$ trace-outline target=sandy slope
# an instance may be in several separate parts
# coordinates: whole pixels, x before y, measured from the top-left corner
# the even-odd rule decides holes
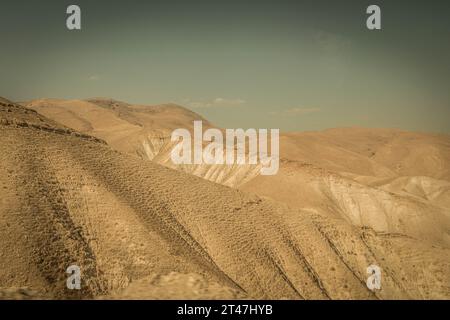
[[[436,244],[450,247],[450,177],[450,137],[446,135],[425,134],[388,129],[343,128],[314,132],[291,133],[281,136],[281,154],[283,158],[280,170],[276,176],[259,176],[241,186],[242,190],[277,200],[299,208],[314,208],[324,215],[343,218],[354,225],[370,227],[380,232],[401,233],[419,239],[427,240],[431,245]]]
[[[298,132],[282,134],[280,138],[280,153],[283,158],[308,163],[337,173],[386,179],[407,176],[423,176],[450,181],[450,139],[448,135],[441,135],[409,132],[395,129],[372,129],[356,127],[324,130],[316,132]],[[205,128],[213,126],[199,115],[182,107],[171,104],[152,106],[133,105],[109,99],[69,100],[42,99],[25,102],[26,106],[69,127],[105,140],[116,150],[136,155],[170,167],[179,169],[215,182],[230,186],[239,186],[253,179],[258,174],[258,168],[254,166],[236,166],[194,165],[174,166],[170,160],[170,151],[174,145],[170,142],[171,131],[177,128],[191,129],[194,120],[202,120]]]
[[[279,298],[450,298],[450,269],[449,250],[438,246],[432,247],[406,236],[379,233],[367,228],[357,228],[342,220],[323,216],[312,209],[301,210],[245,193],[115,151],[102,141],[66,128],[18,105],[2,101],[0,105],[1,132],[0,137],[0,186],[2,193],[0,212],[0,287],[9,288],[0,292],[15,292],[12,288],[27,287],[38,295],[63,298],[78,296],[84,297],[205,298],[232,297]],[[83,269],[83,290],[74,293],[65,289],[66,267],[75,263]],[[365,285],[367,266],[374,263],[383,269],[382,289],[374,294]]]
[[[122,152],[138,155],[144,158],[153,159],[155,155],[159,153],[160,149],[170,138],[171,133],[174,129],[186,127],[190,129],[194,120],[202,120],[206,128],[211,125],[197,114],[182,107],[172,104],[151,106],[139,105],[131,105],[124,102],[101,98],[85,100],[68,100],[44,99],[27,102],[24,105],[37,111],[47,117],[76,130],[98,137],[105,140],[116,149]]]
[[[389,183],[385,181],[380,185],[375,184],[371,186],[351,179],[347,177],[297,161],[283,160],[278,174],[274,176],[259,176],[242,186],[242,190],[254,193],[286,203],[293,207],[304,208],[313,208],[323,215],[343,218],[353,225],[370,227],[379,232],[399,233],[420,239],[426,240],[431,244],[437,244],[450,247],[450,210],[447,205],[449,200],[448,186],[447,182],[424,177],[398,178]],[[424,187],[418,189],[418,184]],[[406,191],[406,186],[411,189]]]
[[[340,217],[358,226],[368,226],[382,232],[400,232],[420,239],[431,240],[447,246],[450,242],[450,190],[449,186],[450,158],[450,139],[448,135],[417,133],[391,129],[343,128],[314,132],[282,133],[280,140],[280,154],[284,160],[279,173],[273,177],[258,176],[260,166],[250,165],[188,165],[176,166],[171,162],[170,153],[173,146],[169,139],[171,130],[180,127],[191,128],[193,121],[202,117],[181,107],[171,105],[153,106],[133,106],[125,103],[107,99],[75,100],[46,100],[30,101],[27,105],[43,114],[76,129],[105,139],[113,148],[174,168],[193,174],[208,180],[235,187],[293,205],[299,208],[314,208],[331,217]]]
[[[201,119],[204,131],[213,125],[199,115],[180,106],[172,104],[156,105],[158,106],[132,105],[119,101],[98,98],[86,100],[65,100],[47,99],[33,100],[23,104],[40,113],[69,127],[105,140],[116,150],[138,156],[143,159],[150,160],[171,168],[175,168],[206,179],[229,186],[237,186],[249,181],[259,173],[259,167],[254,165],[238,166],[206,165],[173,165],[170,156],[170,152],[176,143],[172,143],[170,138],[173,130],[179,128],[186,128],[192,132],[193,121]]]
[[[306,162],[325,169],[340,173],[346,172],[358,175],[381,177],[412,176],[426,176],[450,181],[450,136],[434,134],[411,132],[394,129],[354,128],[340,128],[314,132],[307,132],[289,133],[282,136],[280,144],[282,148],[281,154],[283,158]]]

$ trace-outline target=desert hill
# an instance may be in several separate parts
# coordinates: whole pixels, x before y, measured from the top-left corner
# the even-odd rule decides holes
[[[108,135],[94,137],[58,123],[19,105],[3,100],[0,104],[0,147],[0,186],[2,193],[0,212],[0,285],[5,293],[24,286],[39,296],[65,298],[125,297],[142,298],[284,298],[303,299],[450,298],[450,268],[449,249],[438,245],[432,246],[408,236],[380,232],[355,226],[342,219],[324,216],[312,208],[300,209],[218,184],[116,151],[98,138],[108,139]],[[366,286],[366,267],[375,263],[383,269],[382,289],[373,294]],[[69,291],[65,286],[67,266],[75,264],[81,266],[83,289],[79,292]],[[108,124],[127,131],[129,126],[110,116]]]
[[[280,136],[281,169],[276,176],[259,176],[259,165],[174,165],[170,159],[170,151],[174,145],[170,142],[170,130],[180,127],[191,129],[193,120],[205,120],[198,115],[181,107],[172,105],[150,106],[135,106],[109,99],[91,99],[87,101],[73,100],[39,100],[28,102],[27,106],[78,130],[103,138],[115,149],[147,159],[171,168],[175,168],[224,185],[235,187],[300,208],[316,208],[323,215],[342,218],[355,225],[371,227],[378,231],[400,233],[445,245],[450,245],[450,188],[450,137],[446,135],[410,132],[396,129],[343,128],[311,132],[301,132],[285,133]],[[128,128],[138,125],[141,129],[120,129],[125,124]],[[122,124],[112,126],[110,118]],[[87,125],[81,125],[79,118]],[[207,128],[212,125],[206,121]]]
[[[144,158],[153,159],[164,145],[166,141],[170,141],[171,132],[177,128],[186,126],[191,127],[194,120],[203,120],[206,128],[210,124],[198,115],[180,106],[173,104],[158,105],[154,106],[134,105],[110,99],[95,98],[97,99],[78,100],[41,99],[23,103],[28,107],[47,117],[76,130],[105,140],[116,149],[122,152],[138,155]]]
[[[150,160],[169,167],[178,169],[224,185],[235,186],[248,181],[258,174],[260,168],[254,165],[240,166],[191,165],[183,165],[177,166],[173,164],[170,158],[170,151],[175,144],[171,142],[171,132],[178,128],[185,128],[193,132],[193,121],[202,120],[204,130],[214,126],[199,115],[185,108],[174,104],[154,105],[132,105],[127,103],[105,98],[97,98],[85,100],[72,100],[42,99],[25,102],[24,105],[49,118],[81,132],[103,139],[116,150],[137,156],[143,159]]]
[[[342,128],[313,132],[288,133],[281,136],[280,140],[282,160],[278,174],[274,176],[258,176],[240,186],[242,190],[280,201],[299,208],[314,208],[324,215],[343,218],[354,225],[370,227],[380,232],[400,233],[450,247],[450,195],[449,191],[450,149],[450,137],[446,135],[419,133],[389,129]]]
[[[306,162],[339,173],[350,173],[358,175],[380,177],[421,176],[426,176],[438,179],[450,181],[450,135],[413,132],[395,129],[384,129],[351,127],[353,128],[339,128],[313,132],[304,132],[286,133],[280,137],[281,153],[286,159]]]
[[[449,182],[425,177],[404,177],[369,185],[336,173],[305,163],[289,160],[282,160],[277,176],[259,176],[241,186],[242,190],[280,201],[288,204],[292,207],[303,208],[313,208],[323,215],[342,218],[353,225],[370,227],[379,232],[392,233],[398,233],[429,241],[430,244],[438,244],[450,247],[450,233]]]
[[[353,127],[333,129],[314,132],[297,132],[280,134],[280,153],[284,159],[305,162],[338,173],[359,177],[364,176],[368,180],[391,179],[406,176],[424,176],[442,180],[450,181],[450,139],[448,135],[409,132],[395,129],[374,129]],[[203,178],[229,186],[238,187],[248,182],[258,175],[259,167],[252,165],[243,166],[191,165],[176,166],[171,162],[169,153],[173,146],[170,140],[170,133],[177,128],[186,128],[192,130],[193,120],[203,120],[204,128],[215,127],[199,115],[182,107],[171,104],[155,106],[139,106],[104,98],[84,100],[66,100],[44,99],[26,102],[24,105],[56,121],[76,130],[105,140],[114,148],[119,151],[136,155],[144,159],[148,159],[172,168],[176,168]]]

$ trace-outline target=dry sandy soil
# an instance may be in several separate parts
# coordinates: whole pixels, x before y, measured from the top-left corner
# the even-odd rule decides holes
[[[281,138],[281,168],[276,176],[259,176],[254,167],[205,166],[169,168],[170,130],[187,126],[201,117],[176,105],[136,106],[107,99],[79,100],[40,100],[24,103],[27,107],[0,98],[0,189],[2,193],[0,207],[0,298],[140,298],[159,299],[163,298],[346,299],[450,299],[450,199],[450,137],[392,130],[338,129],[319,132],[285,134]],[[374,263],[382,269],[382,289],[372,292],[366,286],[366,268]],[[82,271],[82,290],[66,289],[66,267],[78,264]]]

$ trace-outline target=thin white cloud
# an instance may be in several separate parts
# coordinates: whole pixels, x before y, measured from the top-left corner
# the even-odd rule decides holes
[[[96,81],[100,79],[100,76],[98,75],[90,75],[88,79],[91,81]]]
[[[238,99],[234,99],[220,98],[220,97],[212,100],[204,101],[193,101],[189,99],[185,99],[184,102],[185,105],[191,108],[205,108],[226,107],[236,107],[244,105],[246,102],[245,100],[237,98]]]

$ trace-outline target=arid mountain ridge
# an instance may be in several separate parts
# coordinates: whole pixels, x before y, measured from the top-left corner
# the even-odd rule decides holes
[[[36,295],[51,298],[163,298],[376,299],[409,298],[422,299],[450,297],[450,252],[445,235],[448,203],[445,138],[433,137],[433,147],[439,151],[417,165],[417,177],[427,173],[423,179],[403,178],[399,175],[412,169],[408,153],[421,154],[407,148],[398,161],[402,167],[390,166],[389,152],[374,143],[375,152],[384,152],[377,161],[364,158],[364,151],[323,141],[323,149],[338,150],[327,160],[325,151],[314,161],[312,152],[321,145],[298,146],[305,154],[292,154],[297,136],[284,135],[281,142],[287,152],[279,174],[272,177],[244,174],[244,180],[230,168],[213,168],[222,178],[214,181],[240,187],[244,191],[208,181],[161,165],[157,158],[167,157],[164,136],[170,128],[187,125],[196,116],[183,109],[162,106],[150,112],[127,106],[128,112],[110,109],[97,100],[88,102],[29,102],[27,108],[2,98],[0,103],[1,155],[0,184],[3,194],[0,210],[0,286],[6,296],[17,293],[14,288],[27,288]],[[75,262],[83,269],[83,289],[78,293],[65,288],[66,268]],[[366,267],[376,263],[383,271],[382,289],[374,293],[366,287]],[[383,212],[386,222],[379,221],[377,204],[368,216],[359,194],[381,203],[392,201]],[[392,209],[410,200],[425,211],[412,214]],[[292,192],[301,186],[306,192],[312,185],[310,201],[298,202]],[[153,134],[158,135],[161,145],[151,142],[150,152],[145,151],[145,141]],[[429,161],[442,161],[442,167],[435,169],[429,167]],[[348,163],[360,162],[359,166],[346,164],[343,154],[353,159]],[[200,176],[212,168],[196,168]],[[426,230],[417,230],[416,223],[424,225]],[[158,125],[141,124],[142,119]],[[324,196],[330,202],[323,205]]]
[[[171,131],[178,128],[192,129],[193,120],[202,120],[205,128],[215,127],[199,115],[182,107],[171,104],[154,106],[133,105],[109,99],[97,99],[85,100],[51,100],[45,99],[26,102],[26,106],[70,127],[105,140],[115,149],[147,159],[171,168],[178,169],[218,183],[252,192],[301,208],[313,207],[321,213],[331,216],[344,218],[354,224],[373,228],[381,232],[400,232],[426,240],[431,239],[443,244],[450,244],[450,137],[446,135],[417,133],[394,129],[343,128],[312,132],[286,133],[280,136],[281,169],[276,176],[259,176],[260,165],[173,165],[169,154],[174,144],[170,140]]]

